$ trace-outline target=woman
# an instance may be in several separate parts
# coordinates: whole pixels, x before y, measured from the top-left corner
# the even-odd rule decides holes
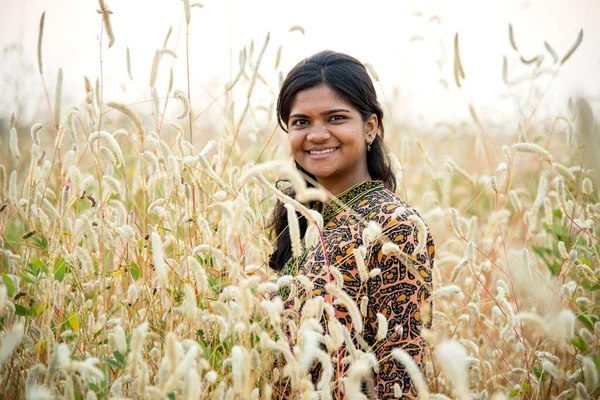
[[[399,387],[404,398],[417,398],[417,394],[404,368],[391,357],[391,349],[401,348],[410,353],[417,364],[421,365],[424,343],[420,336],[422,324],[420,311],[431,295],[431,270],[434,258],[434,245],[431,237],[415,210],[394,194],[396,185],[388,150],[384,143],[383,112],[378,102],[373,84],[364,66],[357,60],[347,55],[329,51],[323,51],[303,60],[291,70],[283,83],[277,105],[278,123],[288,134],[292,156],[298,169],[305,176],[309,187],[314,182],[336,197],[324,204],[316,203],[309,205],[319,210],[324,220],[322,235],[324,244],[307,249],[299,260],[293,260],[285,206],[279,202],[273,215],[272,226],[276,241],[269,265],[284,274],[303,274],[313,282],[315,295],[326,295],[325,286],[331,280],[330,269],[334,265],[343,274],[343,289],[358,304],[368,299],[363,321],[362,337],[380,363],[371,385],[363,381],[363,393],[379,399],[394,398],[394,386]],[[337,317],[357,339],[355,327],[346,307],[336,306]],[[377,340],[377,312],[387,319],[388,329],[385,339]],[[368,272],[379,269],[367,276],[357,268],[357,258],[362,255]],[[300,217],[301,238],[306,233],[306,219]]]

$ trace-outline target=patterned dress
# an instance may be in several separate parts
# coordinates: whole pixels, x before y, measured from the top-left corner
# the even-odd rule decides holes
[[[417,225],[408,220],[409,215],[419,215],[413,208],[383,186],[382,181],[367,181],[355,185],[324,205],[321,211],[324,220],[323,237],[327,254],[320,244],[304,252],[297,262],[288,262],[282,272],[290,275],[303,274],[313,282],[313,295],[326,295],[325,287],[330,281],[327,262],[337,267],[343,278],[343,290],[353,298],[356,304],[360,306],[362,297],[368,297],[368,303],[363,321],[363,339],[379,361],[379,370],[370,385],[363,384],[363,391],[369,398],[394,399],[394,384],[398,384],[402,392],[401,399],[417,399],[418,395],[402,365],[396,362],[391,355],[392,348],[401,348],[411,354],[417,364],[422,367],[424,342],[420,335],[422,325],[421,308],[428,300],[432,291],[431,269],[433,265],[435,252],[431,235],[426,231],[426,244],[422,250],[416,252],[419,234]],[[381,273],[365,282],[361,281],[353,251],[363,244],[363,232],[371,220],[383,229],[378,240],[372,241],[367,247],[365,262],[368,271],[379,268]],[[352,320],[346,307],[336,305],[336,314],[340,322],[348,328],[355,338]],[[386,339],[377,341],[377,313],[383,314],[389,323]],[[382,250],[384,242],[390,242],[398,246],[400,252],[389,252],[385,256]],[[312,371],[314,381],[319,377],[320,369],[318,364]],[[299,288],[298,297],[302,300],[305,296]],[[399,207],[403,207],[394,218],[394,213]],[[363,348],[356,341],[357,348]]]

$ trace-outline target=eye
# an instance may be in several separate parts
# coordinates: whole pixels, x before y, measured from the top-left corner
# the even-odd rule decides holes
[[[292,121],[291,126],[298,127],[303,127],[307,125],[308,125],[308,121],[304,119],[297,119]]]
[[[330,118],[330,121],[335,122],[339,122],[343,121],[347,119],[346,116],[340,115],[335,115]]]

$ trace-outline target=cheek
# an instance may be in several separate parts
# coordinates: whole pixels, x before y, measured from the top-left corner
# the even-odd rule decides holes
[[[294,153],[302,151],[302,145],[303,143],[302,136],[297,134],[289,134],[288,139],[290,150]]]

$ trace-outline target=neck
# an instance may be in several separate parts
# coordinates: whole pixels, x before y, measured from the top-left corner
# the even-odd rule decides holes
[[[336,196],[342,193],[353,186],[359,183],[372,180],[371,176],[369,174],[367,170],[365,173],[356,175],[348,176],[341,180],[339,179],[331,179],[329,180],[319,179],[318,182],[320,186],[329,192],[334,196]]]

